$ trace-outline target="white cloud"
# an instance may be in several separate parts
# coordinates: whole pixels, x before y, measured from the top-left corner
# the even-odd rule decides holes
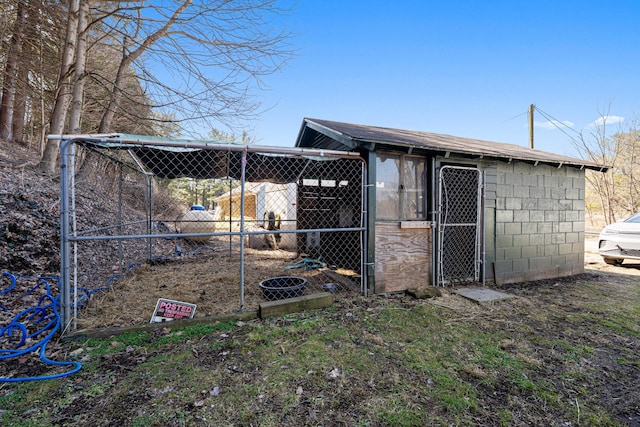
[[[612,115],[608,115],[610,116],[602,116],[597,119],[593,122],[588,125],[588,127],[593,128],[604,125],[605,124],[609,125],[622,122],[626,119],[624,117]]]
[[[551,130],[564,127],[573,127],[574,123],[570,121],[558,121],[554,120],[552,121],[540,122],[534,121],[534,127],[539,128],[550,130]]]

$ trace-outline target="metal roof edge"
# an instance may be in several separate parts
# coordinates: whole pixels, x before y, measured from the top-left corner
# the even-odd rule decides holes
[[[316,121],[320,119],[306,118],[306,116],[303,120],[303,127],[309,128],[325,135],[333,139],[349,148],[350,150],[355,148],[357,145],[353,143],[355,139],[351,136],[330,128],[321,124]],[[296,146],[302,139],[302,134],[305,130],[303,128],[303,132],[299,132],[300,138],[296,142]]]
[[[244,151],[266,154],[297,155],[312,157],[344,157],[361,159],[360,155],[356,152],[300,147],[285,147],[252,145],[203,140],[159,137],[140,135],[115,134],[71,134],[67,135],[48,135],[53,139],[93,143],[117,148],[132,148],[136,146],[143,146],[170,151],[177,149],[184,149],[188,150],[214,148],[232,151]]]

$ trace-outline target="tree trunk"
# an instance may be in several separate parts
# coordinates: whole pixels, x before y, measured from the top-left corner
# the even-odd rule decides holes
[[[62,56],[61,65],[58,80],[57,94],[50,122],[50,133],[54,135],[59,135],[63,133],[66,117],[68,105],[71,97],[71,85],[69,77],[73,62],[78,35],[78,13],[80,5],[80,0],[70,0],[69,5],[65,44]],[[51,174],[55,173],[59,149],[57,140],[49,139],[45,147],[39,166],[40,169]]]
[[[71,107],[69,115],[69,133],[74,134],[78,134],[82,132],[81,127],[81,121],[83,106],[86,61],[87,55],[87,35],[88,17],[90,5],[90,0],[84,0],[80,6],[78,17],[78,39],[76,49],[75,71],[73,81],[73,91]]]
[[[24,142],[25,117],[27,96],[26,89],[28,86],[27,77],[24,72],[23,67],[20,70],[20,75],[18,79],[20,89],[16,93],[14,101],[14,108],[12,122],[12,134],[14,142]]]
[[[3,74],[2,99],[0,107],[0,139],[9,141],[13,141],[12,127],[14,110],[14,106],[19,59],[21,55],[23,38],[27,17],[27,1],[20,1],[17,6],[16,19],[14,23],[13,32],[10,42]]]

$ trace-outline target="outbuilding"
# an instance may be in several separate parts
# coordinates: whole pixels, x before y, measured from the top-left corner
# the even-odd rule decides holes
[[[358,152],[366,161],[366,271],[369,293],[393,292],[422,286],[491,281],[500,284],[552,278],[578,274],[584,271],[585,193],[585,169],[606,172],[607,166],[515,145],[424,132],[304,118],[296,140],[296,147]]]

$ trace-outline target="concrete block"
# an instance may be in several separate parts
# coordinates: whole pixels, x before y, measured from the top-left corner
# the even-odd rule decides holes
[[[566,263],[571,265],[575,267],[581,265],[579,264],[584,264],[583,258],[584,254],[584,251],[583,251],[579,253],[575,253],[567,254],[566,257]]]
[[[530,221],[533,222],[543,222],[544,220],[544,211],[540,210],[530,210],[529,214],[530,216]]]
[[[496,246],[499,248],[508,248],[513,246],[513,235],[509,234],[504,234],[506,235],[497,235],[496,238]]]
[[[566,211],[573,210],[573,201],[564,199],[566,200],[559,200],[557,206],[556,210]]]
[[[516,272],[521,272],[528,271],[529,267],[529,260],[527,259],[514,259],[513,262],[513,271]]]
[[[523,176],[522,182],[524,186],[525,185],[532,187],[537,187],[538,185],[538,176],[533,174],[528,174]]]
[[[533,258],[537,256],[538,256],[537,247],[538,246],[524,246],[526,247],[522,247],[522,258],[525,259]]]
[[[566,189],[562,188],[552,188],[551,191],[551,199],[555,200],[559,200],[567,198],[566,197]]]
[[[545,221],[550,222],[555,222],[559,221],[559,218],[558,211],[549,211],[549,210],[545,212]]]
[[[547,234],[552,232],[552,224],[547,222],[541,222],[543,223],[538,223],[538,233],[543,234]]]
[[[540,199],[538,203],[538,209],[545,211],[551,211],[556,210],[558,205],[558,201],[551,200],[550,198],[546,198],[544,199]]]
[[[534,234],[530,234],[529,239],[530,246],[531,245],[544,245],[545,237],[545,235],[541,233],[536,233]]]
[[[584,248],[584,243],[583,241],[581,242],[572,243],[572,252],[576,254],[583,254],[585,249]]]
[[[522,209],[522,199],[517,196],[515,197],[506,199],[506,209],[509,210],[518,210]]]
[[[549,257],[537,257],[529,260],[530,266],[530,270],[533,271],[537,270],[546,269],[550,267],[551,265],[551,258]]]
[[[500,222],[509,223],[513,222],[513,211],[511,210],[498,210],[496,213],[496,222]]]
[[[521,248],[525,246],[529,246],[530,242],[530,235],[528,234],[521,234],[517,235],[513,235],[513,246],[515,247],[519,247]]]
[[[521,247],[514,247],[516,246],[509,248],[505,248],[505,260],[513,260],[522,258],[522,252]]]
[[[580,211],[584,211],[585,209],[585,204],[584,200],[573,200],[572,203],[572,210]]]
[[[580,233],[574,232],[567,232],[569,233],[565,233],[565,241],[568,243],[577,243],[581,241],[580,238]]]
[[[495,266],[497,275],[498,274],[502,274],[508,272],[512,272],[513,270],[513,262],[510,258],[509,260],[506,260],[496,261]]]
[[[535,222],[530,222],[527,218],[527,222],[522,221],[522,234],[529,234],[529,235],[538,233],[537,232],[537,223]],[[527,212],[527,217],[528,215],[528,210],[523,212]]]
[[[556,244],[553,244],[549,245],[545,245],[545,257],[550,257],[558,255],[559,251],[558,245]]]
[[[580,199],[580,195],[581,191],[578,189],[572,188],[568,188],[570,189],[566,189],[565,196],[566,198],[571,200]]]
[[[573,178],[565,176],[561,177],[559,177],[558,182],[559,187],[564,189],[573,188]]]
[[[562,243],[564,244],[559,244],[559,255],[564,255],[571,254],[573,251],[573,245],[570,243]]]
[[[529,190],[529,197],[535,199],[541,199],[545,198],[545,188],[543,187],[531,187]]]
[[[509,234],[514,235],[523,233],[522,232],[522,228],[521,223],[517,223],[513,222],[514,223],[505,223],[505,234]]]
[[[506,184],[515,186],[520,185],[522,185],[522,174],[520,173],[515,173],[515,169],[519,168],[516,166],[518,165],[514,166],[514,173],[507,173],[506,176]]]
[[[565,220],[575,222],[580,220],[578,211],[574,211],[570,210],[569,211],[565,211]]]
[[[523,198],[529,198],[530,196],[530,186],[522,185],[515,185],[514,188],[514,197]]]
[[[559,186],[558,176],[553,176],[545,175],[544,186],[546,188],[558,188]]]
[[[487,168],[484,170],[485,174],[485,185],[492,184],[497,184],[498,182],[497,169],[495,168]]]
[[[499,197],[503,197],[507,198],[509,197],[513,197],[513,185],[507,184],[498,184],[497,189],[498,198]]]
[[[581,170],[578,168],[572,168],[568,167],[566,171],[566,176],[574,178],[577,178],[584,177],[585,172],[583,171],[585,170]]]
[[[572,232],[573,230],[573,222],[560,222],[559,225],[559,232],[564,233]]]
[[[522,200],[522,209],[529,210],[537,210],[538,208],[538,199],[529,197]]]

